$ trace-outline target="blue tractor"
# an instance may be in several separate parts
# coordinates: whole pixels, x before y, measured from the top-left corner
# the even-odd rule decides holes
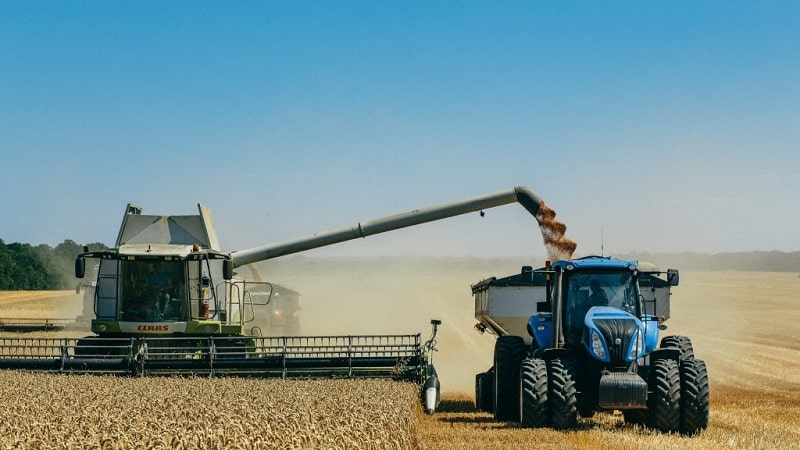
[[[555,261],[548,267],[536,271],[524,267],[521,274],[501,279],[489,279],[475,285],[477,328],[498,334],[493,368],[476,376],[476,404],[482,409],[493,412],[498,420],[519,421],[523,427],[552,427],[558,429],[574,429],[579,417],[590,417],[597,411],[621,410],[627,422],[646,425],[662,431],[693,435],[707,427],[709,412],[709,384],[705,362],[695,357],[690,339],[684,336],[666,336],[659,342],[659,332],[667,328],[663,323],[669,316],[669,288],[678,284],[679,276],[677,270],[660,271],[642,269],[637,261],[593,256],[577,259]],[[519,330],[519,319],[526,318],[527,337]],[[537,312],[530,316],[533,303]]]

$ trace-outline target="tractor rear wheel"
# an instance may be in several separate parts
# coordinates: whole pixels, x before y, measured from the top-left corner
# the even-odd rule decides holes
[[[520,365],[526,351],[526,347],[522,338],[518,336],[501,336],[496,340],[494,359],[494,411],[495,419],[501,421],[519,421],[519,401]]]
[[[709,384],[707,370],[704,361],[692,358],[682,361],[680,365],[681,390],[680,409],[680,432],[685,435],[695,435],[708,426],[709,412]]]
[[[667,336],[662,338],[660,346],[662,348],[677,348],[680,352],[680,359],[682,360],[694,358],[693,346],[689,337],[676,335],[677,336]]]
[[[546,426],[548,421],[548,407],[547,392],[548,388],[547,375],[547,367],[545,361],[541,359],[526,358],[522,361],[520,371],[520,394],[521,398],[520,407],[520,419],[522,427],[539,427]]]
[[[680,423],[680,377],[678,365],[674,360],[658,360],[653,363],[650,373],[650,394],[648,400],[648,407],[649,425],[663,432],[669,432],[678,431]]]
[[[550,404],[551,414],[551,422],[554,428],[559,429],[574,429],[577,425],[577,392],[575,381],[574,365],[571,361],[559,358],[555,358],[549,362],[548,379],[548,399]]]

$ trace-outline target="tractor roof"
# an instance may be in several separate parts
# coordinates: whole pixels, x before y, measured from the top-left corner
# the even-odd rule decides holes
[[[581,258],[566,260],[560,260],[553,262],[552,266],[565,269],[571,264],[574,268],[583,269],[616,270],[625,270],[630,268],[630,266],[638,267],[638,264],[636,260],[622,260],[609,257],[591,256]]]

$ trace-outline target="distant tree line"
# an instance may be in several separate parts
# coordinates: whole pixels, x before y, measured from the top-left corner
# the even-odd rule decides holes
[[[0,290],[60,290],[74,288],[76,281],[74,274],[74,262],[77,255],[83,251],[84,247],[71,240],[66,240],[54,248],[44,244],[34,246],[24,243],[15,243],[7,244],[0,238]],[[103,243],[88,244],[89,249],[93,251],[107,248]]]
[[[709,254],[692,252],[674,253],[650,253],[644,252],[625,255],[614,255],[620,258],[651,262],[657,264],[661,269],[672,268],[696,271],[715,271],[724,270],[747,271],[782,272],[800,272],[800,251],[794,252],[766,251],[753,251],[751,252],[737,252]]]

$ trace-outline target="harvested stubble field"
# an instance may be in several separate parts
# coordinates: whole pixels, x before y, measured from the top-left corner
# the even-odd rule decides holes
[[[221,445],[223,431],[247,438],[229,443],[264,448],[382,448],[483,449],[535,448],[582,449],[777,449],[800,448],[800,277],[793,273],[713,272],[682,273],[680,286],[674,291],[668,334],[684,334],[692,337],[697,355],[707,361],[711,383],[711,414],[709,428],[696,437],[666,435],[623,423],[620,414],[597,414],[593,419],[581,419],[578,431],[526,430],[509,423],[495,423],[488,414],[478,412],[472,407],[474,374],[487,369],[492,357],[492,337],[475,333],[469,285],[491,275],[507,275],[519,270],[518,264],[496,265],[409,264],[393,261],[364,264],[337,262],[312,268],[268,266],[275,281],[303,292],[303,332],[308,334],[425,332],[429,317],[443,319],[435,361],[445,391],[440,411],[433,416],[422,415],[414,389],[410,385],[365,381],[327,381],[234,380],[168,379],[123,379],[3,373],[0,382],[6,408],[0,409],[0,448],[14,448],[17,439],[33,439],[42,430],[51,430],[39,448],[68,448],[67,442],[79,442],[73,448],[103,448],[99,435],[114,436],[104,444],[110,449],[124,440],[171,446],[173,437],[184,436],[186,448],[211,448]],[[267,437],[284,422],[265,425],[265,419],[296,417],[297,433]],[[28,432],[15,435],[6,431],[10,423],[24,424]],[[303,443],[303,434],[319,433],[325,441]],[[228,418],[247,418],[241,425],[225,425]],[[278,437],[298,439],[284,447]],[[159,424],[160,413],[165,410],[166,422]],[[93,425],[92,418],[102,420],[103,426]]]

